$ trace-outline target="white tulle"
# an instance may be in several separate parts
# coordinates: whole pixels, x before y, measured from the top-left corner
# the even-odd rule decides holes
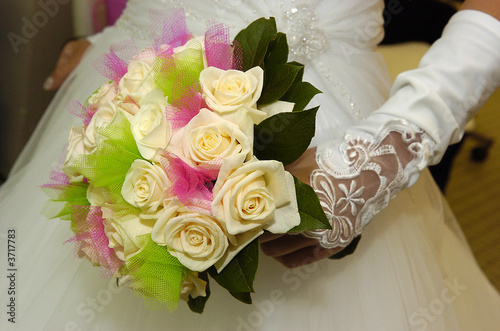
[[[221,1],[129,0],[126,16],[129,25],[106,29],[94,42],[92,48],[55,97],[29,143],[18,160],[10,178],[0,189],[0,227],[2,251],[7,249],[6,235],[9,228],[16,230],[16,324],[8,323],[6,293],[11,281],[4,275],[0,279],[4,311],[0,323],[2,330],[281,330],[450,330],[497,330],[500,323],[500,297],[478,267],[454,218],[426,170],[411,188],[402,191],[363,229],[363,237],[355,253],[339,261],[328,260],[290,271],[272,259],[262,255],[255,283],[254,306],[239,303],[216,284],[211,282],[212,295],[202,316],[194,314],[182,302],[175,313],[145,310],[143,300],[126,288],[117,288],[114,281],[100,277],[100,272],[89,263],[75,258],[71,243],[63,243],[72,236],[69,224],[58,220],[49,221],[39,214],[47,198],[37,187],[47,181],[50,170],[57,162],[72,124],[79,124],[80,119],[67,113],[64,106],[68,101],[86,99],[105,79],[91,69],[93,60],[107,51],[111,44],[132,37],[130,27],[145,28],[148,20],[145,8],[165,8],[184,6],[188,15],[187,23],[194,34],[202,34],[207,18],[217,18],[234,27],[236,32],[252,20],[261,16],[276,15],[280,30],[315,41],[317,35],[327,36],[329,42],[314,50],[314,58],[304,57],[307,68],[304,77],[324,92],[312,101],[321,105],[314,146],[332,139],[343,140],[346,128],[357,124],[382,105],[389,95],[390,82],[381,57],[374,49],[382,34],[382,3],[375,0],[329,0],[293,1],[233,0]],[[314,17],[314,31],[303,31],[307,26],[290,26],[288,19],[305,7],[315,15],[304,13],[302,23]],[[345,192],[357,192],[360,187],[345,184]],[[135,37],[138,47],[146,47],[147,41]],[[3,270],[7,270],[5,254],[0,260]]]

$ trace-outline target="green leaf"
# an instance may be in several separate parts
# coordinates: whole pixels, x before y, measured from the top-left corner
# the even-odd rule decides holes
[[[285,64],[287,61],[289,52],[287,40],[285,33],[278,32],[275,40],[269,43],[268,50],[264,63],[265,63],[265,68],[267,68],[281,64]]]
[[[315,95],[322,92],[311,84],[307,82],[298,82],[288,94],[288,96],[285,101],[296,103],[295,104],[293,111],[299,111],[303,110]]]
[[[301,218],[301,223],[297,226],[289,231],[289,233],[296,233],[310,230],[323,229],[331,229],[331,226],[326,216],[318,198],[313,188],[294,177],[295,187],[296,191],[299,214]]]
[[[206,287],[206,296],[204,297],[200,296],[196,298],[192,298],[190,295],[187,303],[191,311],[201,314],[203,311],[206,303],[210,296],[210,292],[208,275],[206,271],[205,272],[199,273],[198,276],[200,278],[207,282]]]
[[[287,64],[302,68],[303,69],[304,69],[305,66],[301,63],[294,61],[290,61],[292,62],[288,62]],[[294,84],[300,81],[302,81],[303,77],[304,70],[302,70],[301,70],[297,76],[295,81]]]
[[[231,293],[253,292],[253,283],[258,266],[259,250],[259,244],[258,239],[255,239],[238,253],[224,269],[219,274],[214,267],[209,269],[210,276],[221,286],[228,290]]]
[[[319,106],[311,109],[295,112],[276,114],[262,121],[259,125],[255,126],[254,139],[254,155],[260,160],[276,160],[281,162],[285,165],[290,164],[301,156],[308,147],[315,133],[315,119]]]
[[[286,64],[282,64],[269,67],[266,67],[264,85],[261,96],[258,101],[259,105],[269,104],[278,100],[286,94],[288,90],[292,87],[296,80],[303,70],[303,67],[288,63]]]
[[[243,57],[243,72],[256,66],[262,66],[267,52],[269,43],[276,38],[277,32],[275,19],[272,17],[268,19],[261,18],[253,22],[246,28],[240,31],[235,38],[235,39],[240,45]]]
[[[230,292],[231,295],[238,300],[244,303],[248,304],[252,304],[252,300],[251,296],[249,292],[240,292],[238,293]]]

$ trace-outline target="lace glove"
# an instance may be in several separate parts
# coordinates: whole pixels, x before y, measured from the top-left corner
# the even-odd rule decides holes
[[[465,125],[500,84],[500,22],[485,13],[471,10],[465,10],[458,13],[450,20],[441,38],[430,49],[421,61],[419,68],[400,75],[396,80],[389,100],[359,125],[348,129],[343,142],[328,142],[318,147],[316,158],[319,168],[310,175],[311,186],[316,190],[333,229],[307,232],[306,237],[318,239],[323,248],[345,247],[356,237],[360,235],[364,226],[401,190],[415,183],[420,173],[427,165],[439,162],[448,145],[458,141],[462,136]]]

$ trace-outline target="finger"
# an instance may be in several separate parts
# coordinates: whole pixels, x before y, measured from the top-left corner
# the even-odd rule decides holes
[[[44,83],[44,89],[49,90],[53,90],[58,89],[77,65],[80,61],[85,51],[90,44],[87,40],[81,39],[80,40],[72,41],[68,42],[64,47],[60,55],[54,70],[48,78]]]
[[[287,235],[285,234],[275,234],[268,232],[264,232],[259,238],[261,244],[269,241],[274,240],[281,237]]]
[[[296,251],[290,254],[275,257],[275,259],[281,263],[288,268],[294,268],[313,263],[327,258],[333,255],[342,250],[342,247],[338,247],[331,249],[325,249],[318,245],[314,246],[309,246]]]
[[[52,80],[52,85],[51,89],[56,89],[60,87],[77,64],[79,63],[80,59],[77,52],[77,45],[74,44],[74,42],[69,42],[64,48],[59,58],[54,71],[51,76]]]
[[[71,55],[74,54],[73,47],[73,43],[69,41],[64,47],[59,57],[54,70],[50,75],[46,81],[45,81],[43,86],[45,90],[54,90],[60,87],[62,83],[66,78],[69,73],[70,67],[68,64]]]
[[[315,239],[309,238],[299,235],[286,235],[270,241],[261,244],[261,248],[264,254],[274,257],[285,255],[291,253],[309,246],[316,246],[319,242]]]

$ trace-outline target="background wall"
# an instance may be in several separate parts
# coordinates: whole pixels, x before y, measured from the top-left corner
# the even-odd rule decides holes
[[[44,82],[54,67],[63,43],[73,35],[70,0],[3,0],[0,15],[0,71],[2,76],[0,80],[0,176],[5,178],[19,153],[26,142],[53,96],[53,93],[44,91],[42,87]]]

